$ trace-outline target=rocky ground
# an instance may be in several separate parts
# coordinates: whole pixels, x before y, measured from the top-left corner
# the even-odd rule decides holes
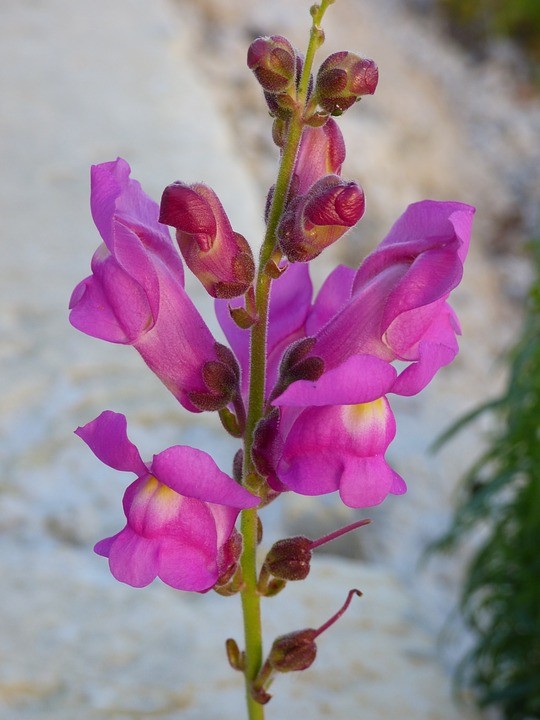
[[[220,434],[213,417],[184,414],[131,349],[102,343],[74,332],[67,323],[67,302],[73,286],[85,275],[98,240],[88,212],[88,165],[122,156],[131,163],[134,175],[156,199],[170,180],[205,181],[217,191],[237,230],[256,243],[262,228],[261,207],[277,161],[261,96],[245,65],[245,49],[255,34],[281,33],[303,48],[308,24],[307,3],[296,1],[188,0],[81,0],[34,0],[26,3],[4,0],[1,25],[2,260],[1,307],[2,407],[0,418],[4,474],[0,480],[0,540],[3,589],[0,598],[0,718],[7,720],[225,719],[243,717],[241,682],[223,661],[223,638],[240,633],[237,601],[175,593],[159,583],[139,592],[115,583],[91,548],[96,540],[119,529],[123,480],[98,462],[71,432],[107,407],[128,414],[132,436],[146,456],[175,443],[192,444],[212,452],[226,471],[236,445]],[[317,281],[337,262],[355,263],[376,244],[407,203],[425,197],[462,200],[478,206],[475,237],[466,276],[454,302],[465,330],[460,357],[420,397],[395,403],[399,431],[390,458],[409,483],[408,495],[388,501],[371,513],[375,521],[352,541],[332,548],[349,559],[320,557],[310,579],[267,604],[269,635],[324,621],[341,603],[349,586],[362,588],[364,596],[320,644],[320,658],[310,672],[278,680],[267,717],[286,720],[294,714],[338,720],[402,717],[424,720],[463,718],[468,711],[452,703],[449,670],[463,637],[447,652],[435,640],[455,601],[464,555],[417,566],[425,547],[447,523],[458,477],[481,447],[483,428],[470,432],[434,457],[425,451],[450,420],[498,390],[503,374],[497,359],[519,327],[519,302],[528,281],[528,268],[519,251],[538,220],[540,104],[503,65],[476,66],[443,38],[429,15],[412,15],[399,0],[339,0],[326,16],[327,50],[354,49],[378,60],[380,88],[342,119],[349,154],[344,174],[363,184],[369,209],[359,228],[315,265]],[[352,516],[331,499],[287,498],[281,510],[271,507],[267,534],[326,531]],[[193,281],[192,289],[216,333],[210,305]]]

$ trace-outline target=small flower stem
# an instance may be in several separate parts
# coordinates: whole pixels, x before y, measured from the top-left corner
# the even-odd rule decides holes
[[[285,206],[304,125],[303,117],[314,55],[321,42],[322,34],[318,26],[327,7],[334,0],[323,0],[314,12],[311,33],[298,89],[297,105],[290,118],[287,136],[284,144],[266,231],[260,254],[258,271],[255,287],[255,308],[257,319],[251,330],[250,357],[250,374],[249,397],[244,438],[244,481],[254,470],[251,455],[255,426],[264,415],[267,329],[271,278],[265,271],[266,265],[271,258],[276,244],[276,231]],[[245,674],[248,720],[264,720],[264,707],[253,699],[251,692],[252,685],[261,668],[263,657],[262,632],[260,606],[260,596],[257,589],[257,568],[256,557],[258,518],[257,509],[248,509],[241,512],[241,533],[243,537],[243,551],[241,560],[244,588],[241,593],[245,636]]]

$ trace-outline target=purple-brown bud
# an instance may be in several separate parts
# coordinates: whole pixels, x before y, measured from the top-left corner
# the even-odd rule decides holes
[[[278,637],[273,644],[268,658],[268,662],[272,669],[281,673],[296,671],[301,671],[306,669],[312,665],[316,658],[317,650],[315,642],[318,632],[314,629],[306,629],[297,631]]]
[[[331,55],[322,63],[317,76],[315,92],[318,102],[322,109],[333,115],[340,115],[351,106],[362,96],[374,93],[378,82],[378,67],[372,59],[362,58],[352,52],[342,51]]]
[[[293,199],[283,216],[277,229],[278,243],[290,262],[307,262],[315,258],[327,247],[339,239],[347,230],[358,222],[365,210],[365,200],[363,191],[356,183],[345,181],[335,175],[329,175],[318,180],[307,194]]]
[[[212,189],[201,183],[190,185],[179,182],[175,182],[167,187],[162,195],[159,222],[176,228],[176,238],[182,254],[187,265],[202,283],[210,295],[217,298],[231,298],[245,293],[253,280],[255,269],[251,248],[243,236],[233,231],[227,216],[218,198]]]
[[[308,538],[301,536],[288,538],[277,541],[272,547],[265,558],[264,564],[271,575],[277,578],[288,581],[295,581],[305,579],[309,573],[312,554],[311,549],[311,542]]]
[[[260,37],[253,41],[248,49],[247,60],[248,67],[253,71],[258,81],[264,90],[272,94],[284,93],[291,87],[295,80],[296,62],[296,54],[293,47],[287,39],[278,35],[267,37]]]

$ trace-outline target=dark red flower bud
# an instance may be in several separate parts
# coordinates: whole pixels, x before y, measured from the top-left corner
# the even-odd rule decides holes
[[[301,671],[306,669],[312,665],[316,658],[317,648],[314,640],[317,635],[317,631],[313,629],[306,629],[297,631],[278,637],[274,642],[268,658],[268,662],[272,669],[282,673],[296,671]]]
[[[333,115],[340,115],[357,101],[361,96],[374,93],[378,82],[378,69],[373,60],[362,58],[351,52],[342,51],[332,54],[324,61],[319,70],[316,82],[316,97],[321,108]]]
[[[176,228],[176,238],[185,262],[202,283],[211,296],[221,298],[231,298],[245,293],[254,279],[255,268],[251,248],[243,236],[233,231],[227,216],[218,198],[211,188],[201,183],[194,184],[190,186],[180,182],[175,182],[167,187],[162,195],[159,221]]]
[[[356,183],[345,181],[335,175],[328,175],[316,182],[307,194],[293,199],[283,216],[277,229],[278,242],[283,252],[291,262],[307,262],[315,258],[327,247],[339,239],[347,230],[358,222],[365,210],[365,200],[363,191]]]
[[[248,50],[247,61],[248,66],[254,73],[258,81],[265,91],[274,94],[285,93],[295,81],[296,61],[296,54],[290,42],[282,36],[275,35],[268,37],[260,37],[253,41]]]
[[[307,538],[300,536],[288,538],[275,542],[265,558],[264,564],[272,576],[283,580],[292,581],[302,580],[306,578],[310,570],[310,563],[312,555],[311,548],[311,541]]]

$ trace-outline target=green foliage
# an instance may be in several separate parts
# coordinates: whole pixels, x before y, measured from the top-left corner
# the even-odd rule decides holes
[[[439,4],[457,29],[461,29],[468,36],[469,40],[483,40],[487,37],[496,36],[503,36],[512,38],[528,51],[533,59],[540,60],[540,0],[438,0]]]
[[[461,663],[458,673],[459,684],[472,688],[480,706],[496,705],[500,707],[506,720],[527,720],[540,717],[540,240],[532,246],[537,270],[537,280],[532,290],[522,337],[510,358],[510,374],[506,391],[500,398],[483,406],[459,421],[441,439],[440,444],[485,412],[494,413],[499,422],[488,448],[464,478],[461,497],[449,532],[435,545],[438,550],[449,550],[472,530],[482,528],[484,539],[469,567],[459,607],[466,624],[473,632],[475,639],[473,648]]]

